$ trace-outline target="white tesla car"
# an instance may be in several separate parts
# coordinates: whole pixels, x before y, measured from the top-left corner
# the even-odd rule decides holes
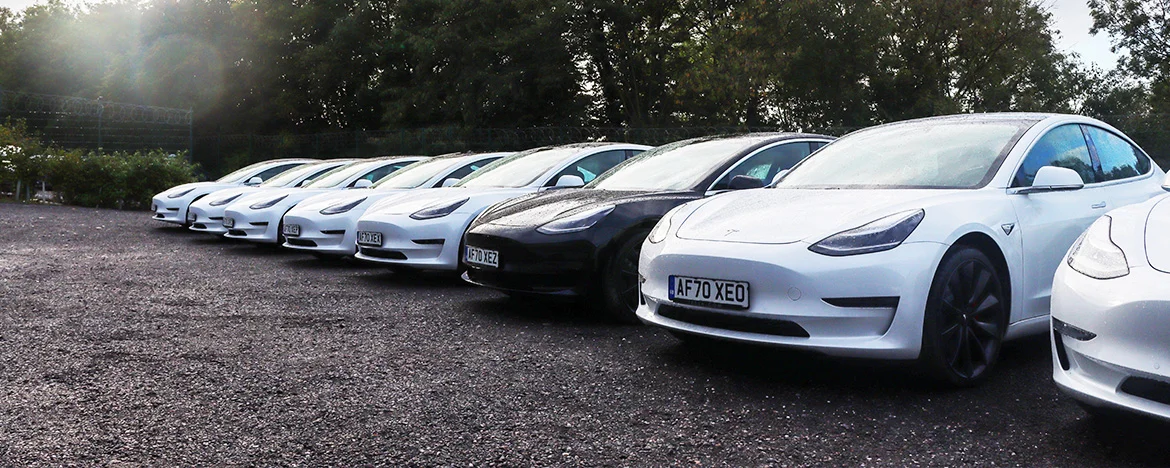
[[[246,195],[257,193],[265,190],[306,185],[330,171],[349,163],[354,160],[330,160],[322,162],[308,164],[285,172],[264,182],[257,186],[242,186],[220,190],[212,193],[191,203],[188,209],[187,222],[191,230],[216,235],[224,235],[227,231],[222,222],[224,213],[229,204]]]
[[[187,226],[187,212],[191,203],[213,192],[227,188],[243,186],[255,186],[277,175],[299,166],[318,161],[311,159],[279,159],[253,164],[230,173],[214,181],[200,182],[179,185],[153,196],[151,209],[154,214],[152,219]]]
[[[983,379],[997,362],[1002,340],[1047,331],[1052,275],[1077,236],[1108,208],[1143,202],[1160,193],[1163,172],[1122,133],[1095,119],[1066,115],[1006,113],[940,117],[889,124],[859,131],[833,142],[797,165],[774,188],[732,192],[683,205],[664,216],[648,237],[640,256],[642,302],[636,314],[645,322],[665,328],[686,339],[694,336],[814,350],[830,355],[894,359],[917,359],[939,379],[958,385],[972,385]]]
[[[283,243],[283,237],[281,221],[286,212],[301,201],[319,193],[357,188],[368,188],[372,183],[401,168],[427,158],[419,156],[394,157],[360,160],[344,165],[325,174],[306,186],[273,189],[242,197],[228,205],[224,211],[223,225],[228,230],[225,237],[264,243]]]
[[[362,260],[418,269],[455,271],[459,268],[462,236],[470,222],[488,207],[501,201],[555,187],[579,187],[621,162],[646,150],[648,146],[617,143],[588,143],[528,150],[499,160],[465,178],[453,186],[405,193],[384,199],[370,207],[356,224],[358,253],[354,257]]]
[[[470,174],[511,153],[492,153],[478,154],[459,153],[440,156],[415,163],[389,175],[371,186],[371,190],[352,192],[329,192],[313,196],[303,201],[284,215],[285,247],[311,252],[318,255],[340,257],[356,254],[356,232],[354,228],[359,217],[373,204],[391,195],[408,190],[449,186]]]
[[[1170,264],[1170,194],[1146,202],[1115,210],[1097,220],[1072,247],[1056,272],[1052,296],[1052,338],[1055,381],[1058,387],[1092,410],[1120,409],[1170,420]]]

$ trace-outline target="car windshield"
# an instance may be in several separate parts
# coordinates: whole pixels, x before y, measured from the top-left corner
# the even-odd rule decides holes
[[[234,183],[245,182],[247,177],[258,169],[270,165],[274,165],[274,161],[265,161],[253,164],[252,164],[232,172],[216,180],[219,183]]]
[[[418,187],[433,177],[448,169],[454,164],[463,160],[458,158],[438,156],[434,158],[420,161],[409,165],[390,174],[371,186],[371,188],[388,190],[397,189],[409,189]]]
[[[721,138],[719,139],[695,139],[672,143],[652,149],[636,157],[623,162],[590,183],[585,187],[612,190],[697,190],[699,185],[730,156],[741,152],[763,140],[759,138]]]
[[[525,151],[496,161],[475,172],[461,180],[455,187],[522,187],[532,183],[543,174],[562,163],[568,157],[581,151],[582,147],[560,147]]]
[[[1023,133],[1034,124],[1036,120],[944,120],[915,122],[882,126],[848,135],[827,146],[795,167],[779,184],[778,188],[905,188],[940,189],[980,188],[989,182],[1006,154]]]
[[[346,183],[350,179],[364,174],[388,162],[384,161],[356,161],[337,168],[321,176],[305,187],[312,188],[334,188]]]
[[[322,170],[324,165],[330,163],[319,163],[315,164],[307,164],[281,173],[260,184],[259,187],[285,187],[290,185],[303,178],[318,172]]]

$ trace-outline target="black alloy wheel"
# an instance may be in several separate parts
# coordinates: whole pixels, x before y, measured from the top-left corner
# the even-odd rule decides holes
[[[626,237],[616,251],[614,256],[605,266],[601,281],[602,294],[605,311],[618,320],[622,322],[635,324],[640,322],[635,314],[639,304],[638,263],[642,245],[650,231],[643,230]]]
[[[926,306],[923,328],[923,348],[921,359],[928,370],[938,379],[956,386],[974,386],[986,379],[998,360],[1007,324],[1009,306],[999,274],[987,256],[977,249],[969,247],[962,247],[946,256],[935,275]]]

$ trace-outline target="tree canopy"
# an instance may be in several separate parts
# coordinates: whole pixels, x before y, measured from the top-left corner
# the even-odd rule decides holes
[[[0,7],[0,86],[7,90],[78,96],[195,109],[197,134],[307,132],[448,126],[462,127],[760,125],[800,128],[861,125],[945,113],[976,111],[1079,111],[1086,103],[1104,109],[1140,98],[1142,92],[1121,77],[1092,72],[1054,47],[1051,19],[1040,0],[437,0],[183,0],[109,0],[80,7],[50,0],[17,13]],[[1093,0],[1098,27],[1127,38],[1120,45],[1132,51],[1126,69],[1163,77],[1167,74],[1165,19],[1144,3],[1131,0]],[[1160,78],[1152,83],[1155,94],[1170,103],[1170,81]],[[1152,11],[1138,19],[1114,19],[1144,9]]]

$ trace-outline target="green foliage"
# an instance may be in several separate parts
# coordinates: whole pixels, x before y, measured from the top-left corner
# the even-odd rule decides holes
[[[0,186],[13,191],[18,200],[24,198],[26,194],[31,194],[28,188],[36,181],[42,178],[46,171],[46,159],[43,155],[43,149],[40,144],[29,132],[24,122],[20,121],[8,121],[0,126]]]
[[[195,166],[187,162],[185,155],[172,156],[161,151],[126,153],[86,153],[79,151],[65,151],[54,154],[49,163],[48,177],[55,190],[65,203],[83,206],[125,209],[143,209],[149,207],[151,196],[173,186],[194,181]]]

